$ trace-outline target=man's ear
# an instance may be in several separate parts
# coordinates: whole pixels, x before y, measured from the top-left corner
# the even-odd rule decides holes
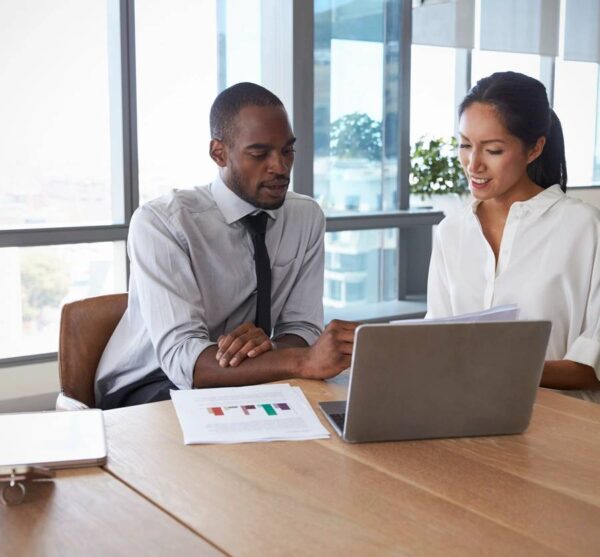
[[[226,167],[227,163],[227,150],[225,144],[221,140],[215,139],[210,140],[209,154],[212,159],[218,166],[222,167]]]
[[[529,164],[539,157],[542,152],[546,142],[546,138],[543,136],[537,139],[535,146],[529,152],[527,160],[527,164]]]

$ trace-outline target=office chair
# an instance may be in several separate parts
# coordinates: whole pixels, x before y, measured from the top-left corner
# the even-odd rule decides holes
[[[58,358],[61,392],[57,397],[56,410],[74,410],[95,407],[94,381],[96,370],[103,352],[112,334],[124,313],[128,302],[128,295],[124,293],[88,298],[63,305],[61,316]]]

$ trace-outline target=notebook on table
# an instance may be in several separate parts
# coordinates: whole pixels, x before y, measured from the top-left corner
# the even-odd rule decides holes
[[[65,468],[103,465],[107,458],[107,450],[102,410],[96,409],[74,411],[0,414],[0,466],[5,467],[24,465],[41,466],[51,468]]]
[[[454,323],[422,321],[408,324],[369,324],[359,326],[356,331],[347,401],[320,402],[320,407],[339,435],[347,442],[383,441],[521,433],[528,427],[542,371],[551,325],[549,321],[522,321]]]

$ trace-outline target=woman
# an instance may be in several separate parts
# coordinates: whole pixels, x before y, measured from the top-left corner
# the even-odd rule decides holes
[[[459,107],[460,159],[474,199],[470,207],[440,223],[435,236],[428,283],[428,319],[477,311],[503,304],[518,304],[521,319],[546,319],[553,322],[541,386],[565,390],[569,394],[600,403],[600,211],[565,195],[567,178],[562,130],[559,120],[549,105],[544,86],[538,80],[513,72],[501,72],[482,79],[470,91]]]

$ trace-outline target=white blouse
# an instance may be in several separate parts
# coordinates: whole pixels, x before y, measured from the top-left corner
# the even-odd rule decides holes
[[[566,196],[557,184],[524,202],[515,202],[510,209],[502,237],[497,265],[493,251],[483,234],[479,220],[476,215],[478,200],[459,213],[443,220],[435,232],[428,281],[428,319],[478,311],[505,304],[518,304],[521,319],[548,319],[553,324],[546,356],[548,360],[566,359],[592,366],[600,379],[600,211],[578,200]],[[568,394],[600,403],[600,391],[563,391]]]

